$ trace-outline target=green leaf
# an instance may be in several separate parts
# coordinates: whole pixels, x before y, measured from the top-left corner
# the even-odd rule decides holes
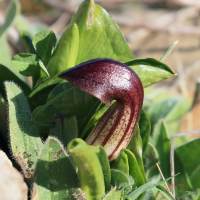
[[[37,62],[39,62],[39,66],[40,66],[42,70],[41,75],[42,78],[45,78],[50,76],[45,66],[44,67],[44,63],[40,60]],[[42,74],[42,72],[43,72],[43,73]]]
[[[175,200],[175,199],[163,186],[159,185],[155,187],[163,194],[163,195],[166,199],[171,200]]]
[[[159,175],[158,169],[156,165],[156,162],[157,164],[159,160],[158,153],[154,146],[150,143],[149,142],[147,148],[146,153],[143,160],[144,160],[144,164],[146,176],[148,181],[158,181],[159,177],[160,179],[160,173]]]
[[[178,40],[174,42],[169,48],[166,52],[162,57],[160,60],[162,62],[164,62],[173,50],[176,46],[178,44]]]
[[[90,146],[96,153],[97,157],[98,156],[101,166],[104,177],[105,188],[105,192],[106,192],[110,191],[111,187],[111,175],[109,162],[108,157],[105,150],[102,146],[98,145],[99,146]]]
[[[45,143],[43,147],[38,156],[38,160],[35,169],[35,180],[32,199],[35,200],[41,200],[46,199],[50,200],[63,199],[74,199],[72,195],[73,195],[74,189],[78,187],[78,177],[70,159],[68,155],[59,141],[53,137],[49,137]]]
[[[0,39],[0,63],[1,64],[5,66],[10,69],[10,70],[15,71],[12,66],[11,63],[11,58],[10,51],[7,41],[5,37],[4,37]]]
[[[137,188],[132,192],[128,195],[128,199],[129,198],[132,200],[136,200],[138,196],[139,196],[143,193],[159,185],[160,185],[165,182],[171,179],[172,177],[168,178],[166,180],[157,182],[149,182],[143,185],[138,188]],[[177,173],[174,177],[178,175]]]
[[[175,168],[175,173],[180,173],[180,175],[175,178],[175,190],[176,194],[179,194],[186,191],[187,190],[191,190],[189,191],[193,190],[193,188],[189,177],[184,167],[184,162],[182,162],[179,156],[175,150],[174,154]]]
[[[67,147],[68,143],[73,139],[78,137],[77,123],[76,120],[75,116],[74,116],[70,118],[60,117],[55,117],[55,123],[54,128],[53,126],[50,132],[50,135],[59,139],[63,143],[64,147]]]
[[[134,183],[133,180],[131,181],[127,174],[126,174],[123,172],[119,170],[113,169],[109,170],[111,171],[111,182],[112,186],[120,186],[120,184],[125,183],[129,185],[132,185]]]
[[[13,23],[16,17],[20,12],[20,4],[18,0],[13,0],[15,1],[11,1],[13,2],[10,4],[6,14],[5,21],[2,27],[1,26],[0,35],[0,40],[5,36],[8,29]]]
[[[5,95],[5,91],[4,87],[3,82],[7,80],[11,81],[11,80],[18,84],[19,85],[20,85],[23,90],[25,94],[26,95],[30,94],[31,90],[29,86],[17,76],[9,69],[6,67],[0,64],[0,72],[1,70],[0,77],[0,94],[1,92],[4,97]]]
[[[110,191],[103,199],[104,200],[120,200],[121,198],[121,191],[116,189],[118,188],[116,187],[115,187],[111,190]]]
[[[70,117],[75,115],[77,119],[78,127],[81,127],[83,123],[87,117],[90,111],[96,103],[98,101],[97,98],[96,98],[89,94],[77,89],[78,88],[73,88],[72,85],[65,81],[63,81],[54,88],[49,95],[47,100],[47,104],[51,101],[53,101],[50,106],[49,106],[41,113],[37,116],[36,121],[42,121],[50,123],[53,123],[54,118],[55,114],[59,116],[61,116]],[[59,97],[56,101],[52,100],[63,93],[67,93],[60,98]]]
[[[88,116],[85,120],[80,130],[81,135],[80,136],[81,138],[86,139],[88,135],[89,135],[91,131],[95,126],[101,117],[106,111],[115,101],[113,101],[112,100],[111,105],[106,105],[99,101],[98,100],[96,104],[95,104],[90,112],[90,116],[89,114]]]
[[[174,134],[174,130],[176,130],[179,125],[181,117],[187,112],[190,106],[190,104],[189,99],[188,99],[181,97],[167,97],[169,98],[162,99],[153,103],[151,103],[151,106],[146,110],[149,116],[151,122],[151,126],[154,127],[155,125],[159,120],[160,119],[165,119],[169,129],[169,133],[172,134],[172,131]],[[176,123],[175,126],[174,128],[174,123]]]
[[[38,153],[43,145],[38,132],[34,124],[28,103],[23,93],[14,83],[10,82],[5,82],[8,103],[9,119],[10,142],[12,151],[14,157],[21,167],[23,171],[25,178],[33,178],[33,173],[37,159]]]
[[[48,79],[43,83],[38,86],[28,97],[30,104],[32,108],[33,109],[42,104],[45,104],[48,96],[50,92],[56,85],[62,81],[62,79],[58,78],[58,74],[53,77]]]
[[[1,121],[0,126],[0,135],[3,135],[5,141],[8,141],[7,132],[8,132],[7,129],[7,116],[6,103],[2,95],[1,94],[0,92],[0,123]]]
[[[48,63],[51,57],[53,49],[55,48],[56,40],[57,40],[55,35],[53,31],[49,30],[45,30],[45,31],[40,32],[35,35],[32,42],[33,42],[33,45],[37,53],[41,58],[45,66],[47,66]]]
[[[126,154],[128,158],[129,168],[129,174],[134,180],[136,186],[138,187],[144,184],[145,184],[145,180],[143,176],[143,174],[142,174],[137,161],[135,155],[130,151],[126,149],[124,151]]]
[[[150,134],[151,129],[151,125],[150,120],[148,115],[144,109],[145,108],[142,108],[138,122],[140,130],[140,137],[141,135],[143,146],[142,144],[143,148],[143,157],[145,153],[147,148]]]
[[[161,169],[164,176],[165,177],[169,177],[170,175],[170,141],[167,130],[166,124],[163,120],[159,120],[154,129],[152,136],[151,142],[157,150],[160,164],[159,164]]]
[[[19,82],[23,82],[22,85],[27,84],[28,84],[28,83],[25,77],[24,77],[15,71],[11,64],[11,57],[9,47],[5,37],[4,37],[0,39],[0,64],[3,65],[9,69],[9,71],[10,71],[14,74],[15,74],[16,77],[22,81]],[[7,80],[12,80],[11,76],[10,79],[5,73],[4,75],[1,71],[2,75],[2,76],[6,76]],[[1,93],[4,94],[4,91]],[[30,94],[30,90],[29,88],[29,92]],[[3,80],[5,80],[4,77]]]
[[[78,26],[79,30],[79,50],[76,64],[78,64],[88,60],[105,57],[114,59],[123,62],[129,60],[133,58],[133,56],[125,39],[116,23],[106,11],[100,6],[96,4],[91,0],[85,0],[80,6],[75,16],[75,22]]]
[[[131,140],[128,145],[127,148],[128,149],[133,153],[137,161],[138,165],[143,177],[145,182],[147,182],[146,177],[144,170],[144,168],[142,156],[142,147],[143,149],[142,144],[143,146],[142,141],[140,134],[140,132],[138,124],[137,125],[135,129],[134,133],[131,139]]]
[[[176,75],[168,66],[161,62],[155,59],[151,58],[146,58],[142,59],[135,59],[128,61],[123,64],[125,64],[131,68],[139,77],[142,83],[143,87],[147,87],[153,84],[168,78],[172,77]]]
[[[32,43],[32,40],[28,34],[22,32],[20,33],[21,39],[25,48],[27,52],[27,53],[36,54],[36,52]]]
[[[200,143],[200,139],[196,139],[175,149],[176,152],[181,160],[186,171],[189,177],[193,187],[193,190],[199,188],[200,184],[200,179],[198,178],[200,175],[200,149],[199,147]]]
[[[73,140],[68,144],[67,149],[71,155],[74,161],[78,168],[79,177],[80,181],[81,188],[86,192],[86,198],[89,199],[98,200],[102,198],[104,196],[105,192],[104,178],[100,162],[94,150],[87,145],[83,140],[77,138]]]
[[[66,30],[63,34],[48,64],[47,68],[50,75],[52,77],[57,74],[60,73],[65,70],[65,71],[75,66],[78,53],[79,39],[79,30],[77,25],[75,23],[74,25],[67,28]]]
[[[182,193],[177,196],[176,195],[176,200],[199,200],[200,198],[200,189],[198,189],[194,191],[189,191]]]
[[[12,59],[12,64],[16,71],[17,71],[21,74],[25,76],[31,76],[35,74],[39,69],[40,67],[38,62],[39,60],[37,56],[38,55],[33,54],[29,54],[22,53],[15,55]]]
[[[128,157],[124,151],[125,150],[121,150],[121,151],[118,157],[110,163],[110,165],[112,169],[116,169],[121,171],[128,175],[129,175],[129,168]]]

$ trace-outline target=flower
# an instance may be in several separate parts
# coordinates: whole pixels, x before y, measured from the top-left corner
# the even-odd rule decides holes
[[[117,157],[121,150],[126,148],[133,134],[142,108],[143,100],[143,87],[141,82],[139,78],[134,71],[124,64],[114,60],[106,58],[99,59],[95,59],[82,63],[62,74],[58,77],[65,79],[75,87],[88,93],[96,97],[104,103],[109,105],[113,99],[117,101],[105,112],[96,125],[92,131],[86,139],[86,143],[90,145],[102,145],[105,149],[107,154],[110,161],[114,160]]]

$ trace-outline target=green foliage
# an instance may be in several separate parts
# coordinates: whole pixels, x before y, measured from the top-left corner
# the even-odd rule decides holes
[[[55,34],[49,30],[44,30],[44,26],[31,27],[22,16],[19,16],[19,1],[13,1],[7,14],[7,18],[0,32],[0,105],[1,109],[0,118],[0,131],[6,136],[6,125],[5,96],[3,81],[10,80],[16,82],[5,82],[8,106],[9,130],[10,143],[13,156],[21,168],[29,186],[33,183],[32,200],[49,199],[57,200],[62,199],[86,199],[98,200],[143,199],[145,192],[156,194],[159,190],[167,199],[174,199],[162,185],[164,181],[158,182],[160,176],[155,165],[158,161],[165,178],[170,176],[169,156],[170,150],[169,132],[177,130],[181,118],[188,110],[190,104],[188,100],[182,97],[160,97],[164,94],[153,93],[145,95],[144,107],[141,112],[139,120],[129,144],[126,149],[123,148],[117,158],[110,163],[105,149],[101,146],[89,146],[84,141],[104,113],[110,106],[104,104],[91,95],[73,87],[66,81],[59,80],[58,75],[80,63],[96,58],[111,58],[122,62],[134,70],[141,80],[143,88],[176,75],[168,66],[161,62],[152,58],[134,59],[134,58],[125,39],[117,25],[108,13],[101,7],[90,0],[85,0],[71,20],[71,24],[62,35],[56,47],[57,40]],[[200,176],[199,157],[199,139],[175,148],[175,170],[182,173],[175,178],[176,184],[182,184],[190,190],[198,189],[194,192],[189,192],[179,195],[176,199],[199,198],[199,187],[200,183],[197,177]],[[20,35],[27,53],[19,53],[12,58],[12,68],[7,42],[5,38],[8,28],[15,22],[18,29],[24,32]],[[24,76],[32,76],[33,86],[31,90]],[[176,185],[176,193],[182,193],[184,189]],[[162,59],[166,58],[172,47]],[[37,30],[43,30],[34,36]],[[41,138],[46,141],[43,146]],[[22,90],[17,85],[21,86]]]
[[[143,107],[140,114],[140,117],[138,121],[139,126],[140,130],[140,135],[142,139],[143,146],[142,151],[143,151],[143,155],[145,154],[148,144],[151,128],[151,125],[150,120],[148,115],[144,109]]]
[[[116,158],[118,159],[116,159],[110,163],[112,169],[117,169],[123,172],[128,175],[129,175],[129,168],[128,157],[124,151],[125,150],[121,150],[121,151],[118,157]]]
[[[144,170],[143,162],[142,157],[142,139],[141,139],[139,126],[137,125],[134,133],[128,146],[127,145],[127,149],[129,149],[134,155],[137,161],[136,162],[138,163],[139,169],[143,177],[145,183],[146,182],[147,182]]]
[[[75,66],[78,53],[79,37],[79,30],[76,24],[73,24],[75,25],[69,27],[63,34],[51,58],[47,67],[49,73],[51,77],[63,71],[71,68],[74,66]],[[38,40],[36,44],[34,45],[38,45],[38,41],[39,43],[41,40],[41,38],[37,38]]]
[[[33,188],[33,194],[32,199],[37,200],[41,200],[46,199],[50,200],[61,199],[70,199],[68,200],[74,199],[73,194],[78,187],[78,177],[76,173],[75,169],[69,156],[65,151],[61,143],[56,139],[50,136],[46,141],[42,149],[39,153],[37,162],[35,168],[35,180]]]
[[[117,189],[115,186],[104,198],[103,200],[120,200],[121,198],[121,191],[117,190]]]
[[[105,186],[104,181],[103,174],[100,162],[97,155],[96,154],[83,140],[77,138],[73,140],[68,144],[67,149],[71,155],[75,163],[78,168],[78,172],[80,181],[80,185],[82,189],[82,190],[86,192],[86,198],[89,199],[99,200],[100,199],[104,196],[105,192]]]
[[[182,193],[176,197],[176,200],[199,200],[200,198],[200,189],[197,189],[197,190],[190,192],[192,191],[189,191]]]
[[[76,64],[84,62],[91,59],[104,57],[111,58],[119,61],[124,62],[133,58],[133,56],[126,42],[124,37],[121,32],[116,23],[106,11],[100,6],[96,4],[90,0],[85,0],[80,6],[75,16],[74,21],[77,25],[79,30],[79,50],[77,59]]]
[[[32,40],[28,34],[21,32],[20,37],[21,35],[21,39],[25,48],[27,52],[27,53],[36,54],[36,52],[32,43]]]
[[[98,158],[100,162],[104,178],[105,189],[105,193],[106,192],[110,191],[111,187],[111,177],[110,166],[108,158],[105,150],[102,146],[99,145],[94,147],[92,146],[89,147],[91,148],[95,151]]]
[[[164,119],[167,125],[170,137],[179,127],[181,121],[181,117],[186,113],[187,113],[190,108],[191,103],[190,102],[188,98],[186,98],[179,96],[169,95],[168,93],[160,92],[154,91],[156,92],[150,92],[152,93],[146,95],[146,99],[149,99],[145,101],[144,102],[144,107],[148,114],[151,122],[151,127],[154,127],[157,122],[161,119]]]
[[[198,177],[200,176],[200,156],[199,158],[200,150],[199,146],[200,142],[200,139],[197,139],[190,142],[179,147],[175,150],[183,164],[185,170],[192,185],[192,189],[194,190],[198,189],[200,185],[200,181]]]
[[[55,118],[55,123],[54,128],[53,126],[50,132],[50,135],[59,139],[63,144],[65,148],[71,140],[78,137],[77,122],[75,117],[74,116],[70,118],[65,118],[59,117]]]
[[[35,50],[42,60],[42,61],[46,67],[50,59],[52,54],[55,47],[56,42],[57,40],[55,35],[53,31],[47,30],[45,31],[44,31],[37,33],[34,37],[32,42],[35,49]]]
[[[152,58],[146,58],[144,59],[134,59],[124,63],[132,69],[134,70],[134,71],[139,77],[143,85],[143,87],[146,87],[165,79],[172,77],[175,75],[176,75],[168,66],[163,63]]]
[[[31,76],[35,74],[39,69],[39,59],[36,55],[32,54],[28,54],[22,53],[20,54],[18,54],[12,58],[12,64],[16,71],[17,71],[21,74],[25,76]]]
[[[160,185],[166,181],[171,179],[171,177],[169,178],[164,181],[160,181],[155,183],[156,182],[149,182],[143,185],[136,189],[128,195],[128,200],[133,200],[137,199],[138,196],[142,194],[142,193],[151,189],[155,187]],[[165,192],[169,193],[165,190],[165,191],[163,189],[163,192]]]
[[[1,70],[0,77],[0,92],[5,98],[5,91],[4,87],[3,82],[7,80],[11,80],[18,84],[23,90],[26,96],[27,95],[31,92],[31,91],[30,87],[23,81],[14,73],[9,69],[3,65],[0,64],[0,72]]]
[[[14,83],[10,82],[5,82],[5,86],[7,95],[7,99],[9,107],[8,111],[9,113],[9,130],[10,142],[12,150],[13,156],[20,166],[26,178],[33,178],[33,174],[35,167],[39,151],[43,145],[38,132],[34,124],[28,103],[23,93]]]
[[[170,140],[168,134],[166,125],[164,121],[163,120],[159,120],[156,125],[153,132],[151,142],[154,146],[156,149],[158,153],[159,161],[160,168],[162,169],[162,173],[163,173],[165,177],[170,177]],[[163,145],[160,145],[161,144]]]

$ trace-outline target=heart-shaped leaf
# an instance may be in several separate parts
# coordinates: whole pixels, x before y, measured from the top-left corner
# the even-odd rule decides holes
[[[75,16],[75,22],[78,26],[79,30],[79,50],[76,65],[85,61],[97,58],[104,58],[102,57],[111,58],[123,62],[129,60],[133,58],[133,56],[131,52],[125,39],[116,23],[108,13],[100,6],[94,3],[93,0],[85,0],[80,6]]]
[[[17,71],[21,74],[25,76],[31,76],[35,74],[39,69],[40,68],[39,63],[39,58],[34,54],[29,54],[22,53],[15,55],[12,59],[12,64],[16,71]]]
[[[55,35],[53,31],[49,30],[45,30],[47,31],[44,31],[37,33],[34,37],[32,42],[35,49],[37,53],[41,58],[45,66],[47,66],[48,63],[50,59],[57,40]]]

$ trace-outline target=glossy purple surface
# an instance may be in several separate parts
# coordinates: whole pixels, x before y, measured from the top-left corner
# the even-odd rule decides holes
[[[87,144],[96,145],[100,144],[105,148],[110,160],[114,159],[122,148],[126,148],[131,138],[135,128],[137,121],[138,121],[143,102],[143,87],[141,82],[139,78],[134,71],[124,64],[114,60],[105,58],[101,59],[96,59],[88,61],[89,62],[82,63],[62,74],[58,77],[65,79],[69,82],[75,87],[86,92],[91,94],[99,99],[104,103],[108,105],[110,104],[112,100],[116,100],[116,103],[111,106],[104,114],[86,140]]]

